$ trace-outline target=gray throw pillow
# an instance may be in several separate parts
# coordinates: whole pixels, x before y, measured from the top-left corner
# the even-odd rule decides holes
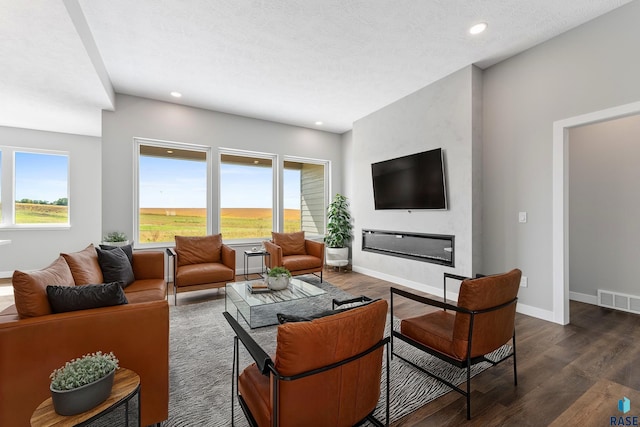
[[[132,246],[131,244],[120,246],[115,246],[100,244],[100,249],[105,250],[114,250],[119,248],[124,251],[124,252],[127,256],[132,266],[133,266],[133,251]]]
[[[123,290],[118,282],[103,284],[94,284],[74,286],[65,286],[49,285],[46,289],[48,300],[51,306],[53,313],[59,313],[72,311],[127,304],[128,302]]]
[[[133,271],[132,266],[125,252],[119,247],[111,250],[105,250],[96,248],[98,258],[98,262],[102,271],[104,283],[115,282],[119,282],[123,288],[129,285],[135,281],[135,277]]]

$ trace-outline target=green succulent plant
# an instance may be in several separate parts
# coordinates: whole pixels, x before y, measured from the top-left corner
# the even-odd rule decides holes
[[[291,274],[289,270],[284,267],[278,266],[274,267],[269,270],[268,275],[270,277],[277,277],[281,275],[285,275],[291,278]]]
[[[50,375],[52,389],[61,391],[74,389],[93,382],[107,375],[114,370],[118,368],[118,360],[112,352],[104,354],[100,351],[87,354],[67,362],[64,366],[54,370]]]
[[[125,233],[121,232],[111,232],[105,235],[103,239],[104,242],[123,242],[127,240],[127,236]]]

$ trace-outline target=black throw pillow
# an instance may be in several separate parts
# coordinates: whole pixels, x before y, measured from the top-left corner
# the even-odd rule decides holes
[[[48,300],[54,313],[58,313],[118,305],[129,303],[123,290],[118,282],[103,284],[96,284],[73,286],[64,286],[48,285],[46,289]]]
[[[329,316],[351,310],[355,308],[359,308],[372,303],[379,300],[377,299],[373,300],[367,301],[361,304],[339,309],[332,310],[328,310],[317,313],[307,316],[301,316],[279,313],[276,314],[279,324],[309,321],[320,318]]]
[[[119,282],[123,288],[129,285],[135,281],[135,279],[131,263],[130,263],[126,254],[121,248],[118,247],[111,250],[104,250],[96,248],[99,264],[103,274],[104,282]]]
[[[133,253],[132,246],[131,244],[120,246],[115,246],[99,244],[101,250],[114,250],[119,248],[124,251],[124,252],[127,256],[132,266],[133,266]]]

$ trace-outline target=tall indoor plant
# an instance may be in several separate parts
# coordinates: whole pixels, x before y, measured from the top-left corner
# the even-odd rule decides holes
[[[349,261],[348,245],[352,237],[352,228],[353,230],[352,219],[349,210],[349,204],[347,198],[343,195],[337,193],[328,207],[328,217],[327,230],[325,238],[326,250],[326,265],[339,267],[347,265]]]

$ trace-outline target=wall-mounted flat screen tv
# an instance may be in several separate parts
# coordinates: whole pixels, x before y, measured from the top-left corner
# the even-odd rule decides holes
[[[392,209],[447,209],[446,191],[443,156],[442,148],[436,149],[371,164],[373,183],[375,210]]]

